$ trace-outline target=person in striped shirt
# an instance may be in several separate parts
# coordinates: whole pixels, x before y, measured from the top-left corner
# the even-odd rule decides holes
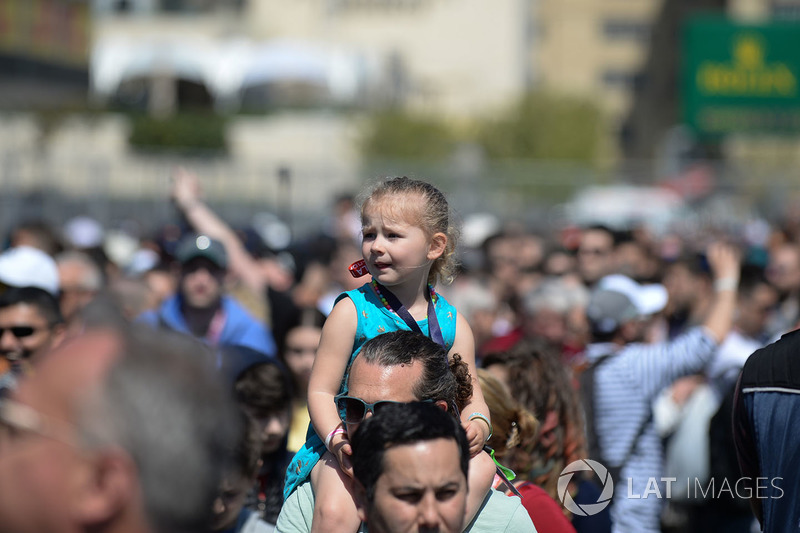
[[[640,285],[626,276],[614,275],[601,279],[593,291],[586,311],[593,340],[587,347],[586,355],[590,365],[594,365],[591,398],[584,399],[592,405],[593,420],[587,424],[598,456],[592,457],[619,474],[615,481],[611,513],[614,532],[658,533],[660,529],[660,511],[667,494],[667,483],[661,479],[663,458],[662,444],[654,426],[651,411],[652,402],[661,390],[680,377],[701,372],[713,357],[719,344],[729,332],[733,319],[740,266],[739,253],[733,246],[716,242],[708,248],[707,257],[713,274],[715,292],[709,313],[701,325],[690,329],[669,342],[646,344],[643,339],[651,316],[662,310],[667,302],[667,292],[662,285]]]

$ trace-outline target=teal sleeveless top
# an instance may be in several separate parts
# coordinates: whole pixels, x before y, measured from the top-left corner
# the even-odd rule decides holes
[[[337,297],[337,303],[344,298],[349,298],[355,306],[357,314],[357,327],[350,359],[340,387],[340,394],[347,391],[347,379],[351,365],[365,341],[387,332],[412,329],[397,314],[384,306],[370,283],[366,283],[357,289],[345,292]],[[297,486],[308,478],[311,471],[325,451],[324,443],[309,423],[306,442],[295,455],[287,469],[284,491],[284,499],[288,497]],[[438,293],[434,307],[441,330],[447,353],[452,347],[455,339],[457,310]],[[429,336],[428,318],[416,322],[424,334]]]

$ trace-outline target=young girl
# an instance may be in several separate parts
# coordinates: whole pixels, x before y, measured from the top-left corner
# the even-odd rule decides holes
[[[351,270],[357,276],[365,270],[372,275],[372,281],[355,290],[340,295],[324,326],[309,384],[308,403],[313,430],[309,428],[308,440],[289,466],[284,494],[287,498],[294,488],[310,474],[316,498],[312,531],[356,531],[360,523],[350,491],[348,476],[352,477],[349,440],[335,405],[335,395],[345,392],[346,373],[364,341],[388,331],[402,329],[420,331],[447,349],[449,354],[458,353],[468,365],[473,382],[473,398],[460,415],[469,440],[471,455],[467,523],[480,506],[493,479],[494,464],[486,453],[480,453],[492,431],[489,412],[477,383],[473,334],[465,319],[432,288],[438,280],[452,278],[455,262],[456,231],[451,223],[448,203],[440,191],[428,183],[402,177],[387,180],[373,190],[362,205],[363,248],[364,264],[354,264]]]

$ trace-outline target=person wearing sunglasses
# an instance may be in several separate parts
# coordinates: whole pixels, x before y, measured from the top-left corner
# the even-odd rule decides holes
[[[15,385],[18,378],[35,366],[43,353],[59,344],[65,336],[65,328],[57,299],[45,290],[35,287],[9,287],[0,296],[0,355],[7,371],[0,376],[0,396],[5,396]]]
[[[365,420],[398,403],[420,402],[434,405],[455,417],[471,396],[472,388],[471,378],[466,365],[457,354],[450,362],[443,348],[424,335],[410,331],[400,330],[382,334],[365,342],[350,370],[344,393],[336,397],[336,406],[342,421],[342,430],[353,436]],[[489,490],[473,519],[465,518],[463,532],[478,533],[489,531],[513,531],[517,533],[533,532],[535,529],[528,514],[517,497],[509,497],[496,490]],[[315,500],[311,482],[307,480],[300,483],[285,501],[276,525],[276,530],[282,533],[310,533],[312,524]],[[345,468],[352,472],[350,444],[341,444],[349,449],[344,450]],[[290,478],[297,469],[296,460],[289,465],[286,476]],[[425,524],[417,524],[411,531],[425,530]]]

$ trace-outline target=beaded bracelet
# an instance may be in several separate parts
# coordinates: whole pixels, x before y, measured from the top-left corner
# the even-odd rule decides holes
[[[330,450],[331,443],[333,438],[337,435],[346,433],[346,430],[342,428],[337,428],[333,430],[327,435],[327,436],[325,440],[325,445],[326,449]]]
[[[479,419],[486,423],[488,427],[489,431],[489,435],[484,439],[487,441],[492,437],[493,433],[493,427],[488,417],[480,412],[476,412],[469,415],[469,420]]]

